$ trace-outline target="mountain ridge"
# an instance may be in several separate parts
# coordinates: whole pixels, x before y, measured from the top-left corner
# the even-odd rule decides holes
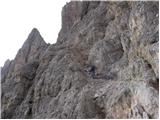
[[[159,62],[158,55],[159,51],[158,50],[159,42],[158,37],[159,35],[158,24],[159,26],[158,17],[159,2],[153,1],[144,1],[146,2],[132,1],[113,2],[109,1],[71,1],[64,6],[62,10],[62,27],[59,33],[57,41],[55,44],[48,44],[44,41],[39,32],[35,27],[33,29],[17,54],[14,60],[8,60],[2,69],[2,92],[1,97],[2,105],[1,114],[2,118],[34,118],[38,119],[43,118],[59,118],[63,119],[70,118],[74,119],[79,118],[98,118],[115,119],[122,118],[128,119],[143,118],[159,118],[159,98],[159,71],[158,66]]]

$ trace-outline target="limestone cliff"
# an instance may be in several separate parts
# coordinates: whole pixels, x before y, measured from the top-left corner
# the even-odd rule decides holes
[[[33,29],[22,47],[18,52],[14,60],[7,60],[2,69],[1,81],[2,85],[2,93],[1,97],[2,105],[1,112],[2,118],[159,118],[159,67],[158,51],[159,45],[159,24],[158,20],[159,16],[159,2],[137,2],[129,2],[82,1],[73,1],[66,4],[62,10],[62,28],[57,39],[57,43],[50,45],[51,44],[46,44],[37,29]]]

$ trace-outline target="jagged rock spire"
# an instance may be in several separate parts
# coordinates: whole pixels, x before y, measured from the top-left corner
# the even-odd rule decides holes
[[[15,59],[16,65],[16,67],[14,68],[18,69],[23,65],[26,63],[35,59],[39,59],[39,56],[41,56],[48,45],[46,43],[43,39],[39,32],[36,28],[33,28],[27,39],[24,43],[21,49],[20,48],[17,54]]]

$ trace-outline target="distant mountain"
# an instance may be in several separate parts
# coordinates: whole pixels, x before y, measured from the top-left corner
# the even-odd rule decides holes
[[[7,60],[1,71],[1,84],[2,88],[1,101],[2,105],[1,110],[1,114],[2,118],[61,118],[69,118],[73,119],[90,118],[122,119],[133,118],[159,118],[159,61],[158,57],[159,39],[159,2],[157,1],[144,2],[134,1],[113,2],[99,1],[73,1],[66,4],[62,10],[62,27],[57,40],[57,43],[51,45],[45,43],[38,30],[34,28],[29,35],[22,47],[18,52],[14,60]]]

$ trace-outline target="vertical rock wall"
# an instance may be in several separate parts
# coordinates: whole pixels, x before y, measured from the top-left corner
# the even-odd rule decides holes
[[[14,60],[10,61],[8,60],[2,69],[2,118],[86,118],[110,118],[114,119],[123,118],[158,118],[159,103],[159,61],[158,56],[159,38],[159,24],[158,20],[159,16],[159,1],[154,1],[150,2],[138,1],[133,2],[129,1],[115,2],[95,1],[73,1],[66,4],[62,10],[62,27],[56,44],[50,45],[45,43],[37,30],[33,29],[27,40],[17,54]]]

